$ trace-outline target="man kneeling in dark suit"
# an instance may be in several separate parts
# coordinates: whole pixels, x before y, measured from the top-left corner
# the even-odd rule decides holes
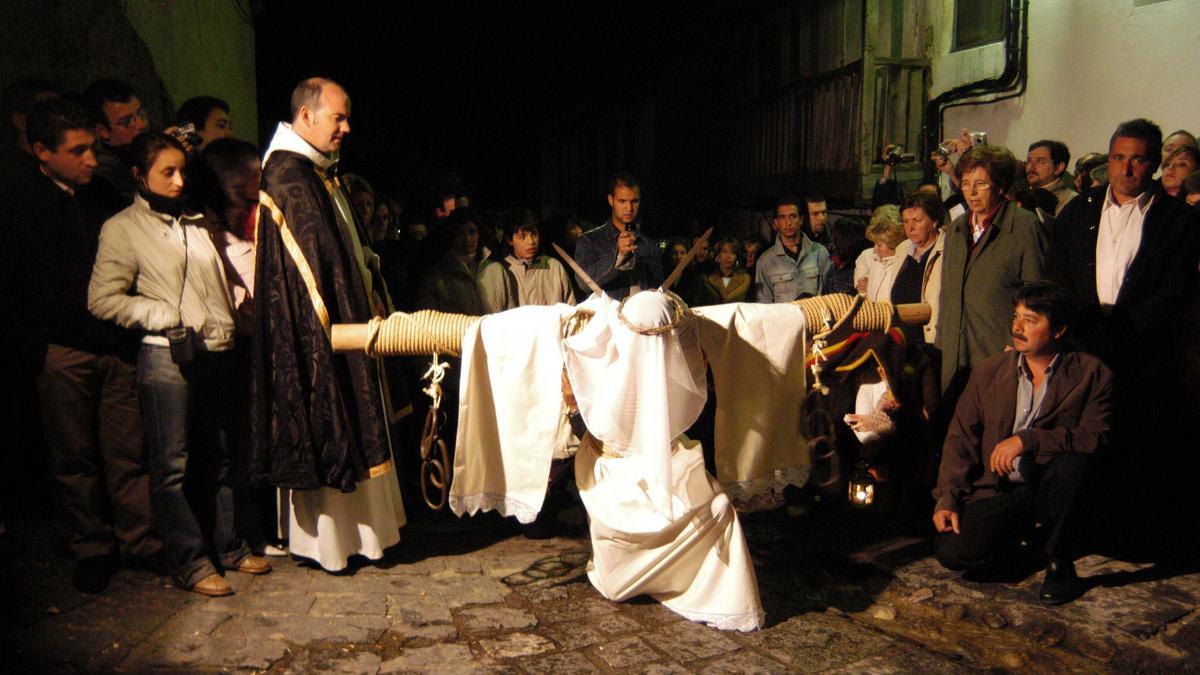
[[[1035,523],[1042,523],[1048,564],[1039,597],[1048,604],[1066,603],[1079,595],[1080,587],[1073,563],[1077,550],[1082,488],[1090,459],[1108,440],[1113,393],[1111,371],[1095,357],[1067,350],[1064,341],[1073,300],[1061,287],[1045,281],[1025,284],[1016,294],[1012,327],[1013,349],[976,366],[959,401],[944,446],[935,495],[936,556],[942,565],[953,570],[977,569],[993,562]]]

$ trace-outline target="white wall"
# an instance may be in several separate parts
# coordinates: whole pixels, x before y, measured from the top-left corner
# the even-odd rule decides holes
[[[945,135],[954,136],[963,127],[989,131],[989,141],[1007,146],[1022,159],[1027,145],[1043,137],[1065,141],[1075,158],[1089,151],[1105,152],[1110,134],[1119,122],[1137,117],[1153,119],[1166,133],[1181,128],[1200,133],[1200,79],[1194,75],[1195,64],[1200,63],[1200,0],[1167,0],[1136,8],[1133,0],[1031,0],[1029,10],[1029,80],[1024,96],[991,105],[969,106],[947,109],[944,120]],[[926,0],[926,15],[930,23],[931,98],[955,86],[1000,73],[1003,68],[1002,45],[997,44],[951,54],[954,0]]]

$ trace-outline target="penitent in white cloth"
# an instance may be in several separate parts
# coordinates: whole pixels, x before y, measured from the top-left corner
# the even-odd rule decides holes
[[[761,626],[763,617],[753,565],[734,508],[718,483],[705,472],[700,445],[680,435],[698,417],[706,395],[704,370],[694,318],[685,314],[674,329],[655,334],[645,330],[674,324],[679,317],[671,305],[679,300],[655,290],[630,296],[619,315],[617,302],[603,297],[594,317],[580,333],[564,340],[564,359],[579,408],[588,429],[576,457],[575,472],[581,497],[588,512],[593,554],[588,566],[589,580],[602,595],[616,602],[647,593],[686,618],[722,629],[752,630]]]
[[[360,555],[373,560],[381,559],[385,549],[400,542],[399,529],[407,522],[396,472],[392,470],[357,484],[354,492],[346,493],[327,487],[309,491],[284,491],[284,501],[289,504],[288,527],[289,550],[292,554],[313,560],[328,572],[344,570],[350,555]]]

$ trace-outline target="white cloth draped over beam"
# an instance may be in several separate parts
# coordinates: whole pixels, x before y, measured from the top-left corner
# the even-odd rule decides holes
[[[804,312],[794,304],[729,303],[691,309],[698,319],[701,345],[713,374],[716,397],[714,445],[716,477],[732,500],[740,506],[756,497],[779,492],[787,485],[805,486],[811,470],[811,460],[801,423],[802,407],[807,391],[805,361],[807,347]]]
[[[533,522],[542,506],[552,457],[566,446],[571,436],[561,389],[561,322],[575,312],[576,307],[563,304],[548,306],[525,306],[485,317],[470,328],[463,339],[460,381],[459,417],[449,506],[456,515],[493,510],[524,523]]]
[[[541,508],[551,457],[570,440],[561,393],[561,323],[577,309],[566,304],[546,307],[529,306],[483,317],[464,337],[460,381],[460,409],[450,506],[457,515],[491,509],[530,523]],[[736,503],[780,490],[788,484],[804,486],[811,468],[806,439],[801,430],[800,417],[806,392],[804,314],[795,304],[732,303],[695,308],[701,345],[713,373],[717,402],[715,429],[716,478]],[[580,306],[595,312],[600,305],[594,297]],[[602,420],[585,418],[589,426]]]

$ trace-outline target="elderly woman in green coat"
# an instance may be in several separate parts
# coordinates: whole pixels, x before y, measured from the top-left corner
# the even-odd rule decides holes
[[[942,274],[942,292],[938,333],[943,355],[941,381],[945,401],[952,403],[965,384],[971,367],[1004,351],[1010,342],[1013,293],[1024,283],[1045,279],[1047,238],[1036,216],[1005,199],[1015,180],[1017,163],[1010,151],[999,146],[979,145],[964,154],[957,166],[961,189],[970,211],[951,222],[946,232]]]

